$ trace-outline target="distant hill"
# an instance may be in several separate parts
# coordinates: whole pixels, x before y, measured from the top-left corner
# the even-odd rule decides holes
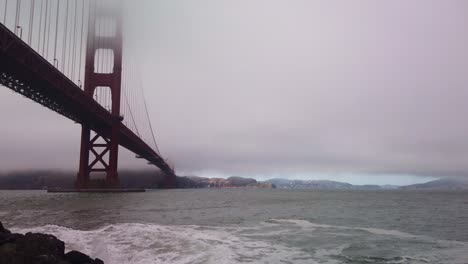
[[[183,177],[193,182],[193,188],[233,188],[237,187],[258,188],[277,188],[274,184],[267,182],[259,182],[252,178],[247,178],[234,176],[226,179],[220,178],[209,178],[193,176]]]
[[[301,189],[324,190],[382,190],[397,189],[399,186],[387,185],[382,186],[376,185],[354,185],[347,183],[340,182],[327,180],[292,180],[280,178],[278,178],[265,181],[276,185],[277,188],[282,189]]]
[[[431,181],[426,183],[409,185],[400,187],[399,189],[406,190],[468,190],[468,181],[464,180],[445,178],[446,179],[442,179]]]
[[[275,184],[280,189],[301,189],[324,190],[468,190],[468,181],[453,179],[448,179],[448,178],[432,181],[426,183],[403,186],[387,185],[354,185],[347,183],[325,180],[293,180],[279,178],[266,181]]]
[[[341,182],[326,180],[294,180],[279,178],[272,179],[262,182],[260,182],[252,178],[238,177],[234,176],[226,179],[222,178],[211,178],[192,176],[185,177],[177,177],[177,188],[267,188],[290,189],[317,190],[468,190],[468,180],[452,179],[447,178],[428,182],[426,183],[403,186],[385,185],[355,185]],[[33,190],[49,188],[73,188],[76,177],[76,173],[55,171],[22,171],[24,172],[0,173],[0,189],[21,190]],[[157,189],[164,187],[164,175],[158,171],[132,171],[128,170],[119,172],[122,188],[136,188]]]
[[[327,180],[291,180],[279,178],[272,179],[265,181],[275,185],[279,189],[323,189],[327,190],[338,189],[353,189],[354,186],[352,184],[333,181]]]

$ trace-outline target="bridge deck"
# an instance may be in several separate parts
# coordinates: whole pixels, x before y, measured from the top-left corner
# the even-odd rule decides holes
[[[80,88],[2,24],[0,24],[0,84],[5,86],[18,93],[78,123],[89,126],[93,130],[105,136],[110,136],[111,132],[112,116],[109,112],[93,99],[85,95],[84,91]],[[148,145],[121,122],[120,135],[120,145],[124,147],[158,167],[168,175],[174,176],[174,172],[166,162]]]

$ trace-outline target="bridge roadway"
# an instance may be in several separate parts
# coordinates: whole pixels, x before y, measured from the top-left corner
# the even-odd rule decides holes
[[[0,26],[0,84],[5,86],[18,93],[78,123],[89,126],[93,130],[109,138],[111,134],[111,127],[114,117],[109,112],[93,99],[85,95],[84,91],[18,37],[1,23]],[[120,124],[120,145],[126,148],[159,168],[170,177],[175,177],[174,172],[161,156],[156,153],[153,149],[121,122],[121,116],[118,121]]]

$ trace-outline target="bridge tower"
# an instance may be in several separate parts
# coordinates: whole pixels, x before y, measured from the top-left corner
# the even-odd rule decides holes
[[[110,6],[102,6],[94,4],[96,6],[90,10],[89,19],[87,44],[84,89],[85,94],[92,99],[97,88],[104,88],[111,93],[111,108],[109,109],[112,115],[112,130],[110,134],[101,134],[92,132],[93,128],[88,124],[82,124],[81,142],[79,171],[77,178],[76,187],[81,189],[90,188],[119,188],[118,163],[119,133],[122,119],[120,113],[121,92],[122,74],[122,48],[123,44],[122,33],[121,5],[114,3],[121,1],[116,1]],[[113,54],[113,66],[110,72],[99,72],[98,68],[97,55],[98,52],[108,52],[105,54]],[[106,25],[114,28],[112,35],[104,34],[100,29],[100,23],[105,23]],[[91,177],[100,174],[105,174],[105,179],[96,180]]]

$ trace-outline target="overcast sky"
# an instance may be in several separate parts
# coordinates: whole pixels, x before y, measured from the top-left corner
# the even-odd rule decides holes
[[[442,0],[343,1],[285,0],[169,0],[161,1],[139,0],[128,6],[127,22],[131,30],[125,35],[132,40],[131,50],[138,62],[160,151],[174,164],[179,175],[222,176],[240,175],[264,179],[273,177],[341,180],[353,183],[376,183],[407,184],[447,176],[468,177],[468,119],[468,1]],[[0,92],[0,170],[39,168],[52,168],[78,170],[80,130],[78,125],[4,88]],[[134,159],[132,154],[122,150],[120,168],[148,168],[144,162]]]

